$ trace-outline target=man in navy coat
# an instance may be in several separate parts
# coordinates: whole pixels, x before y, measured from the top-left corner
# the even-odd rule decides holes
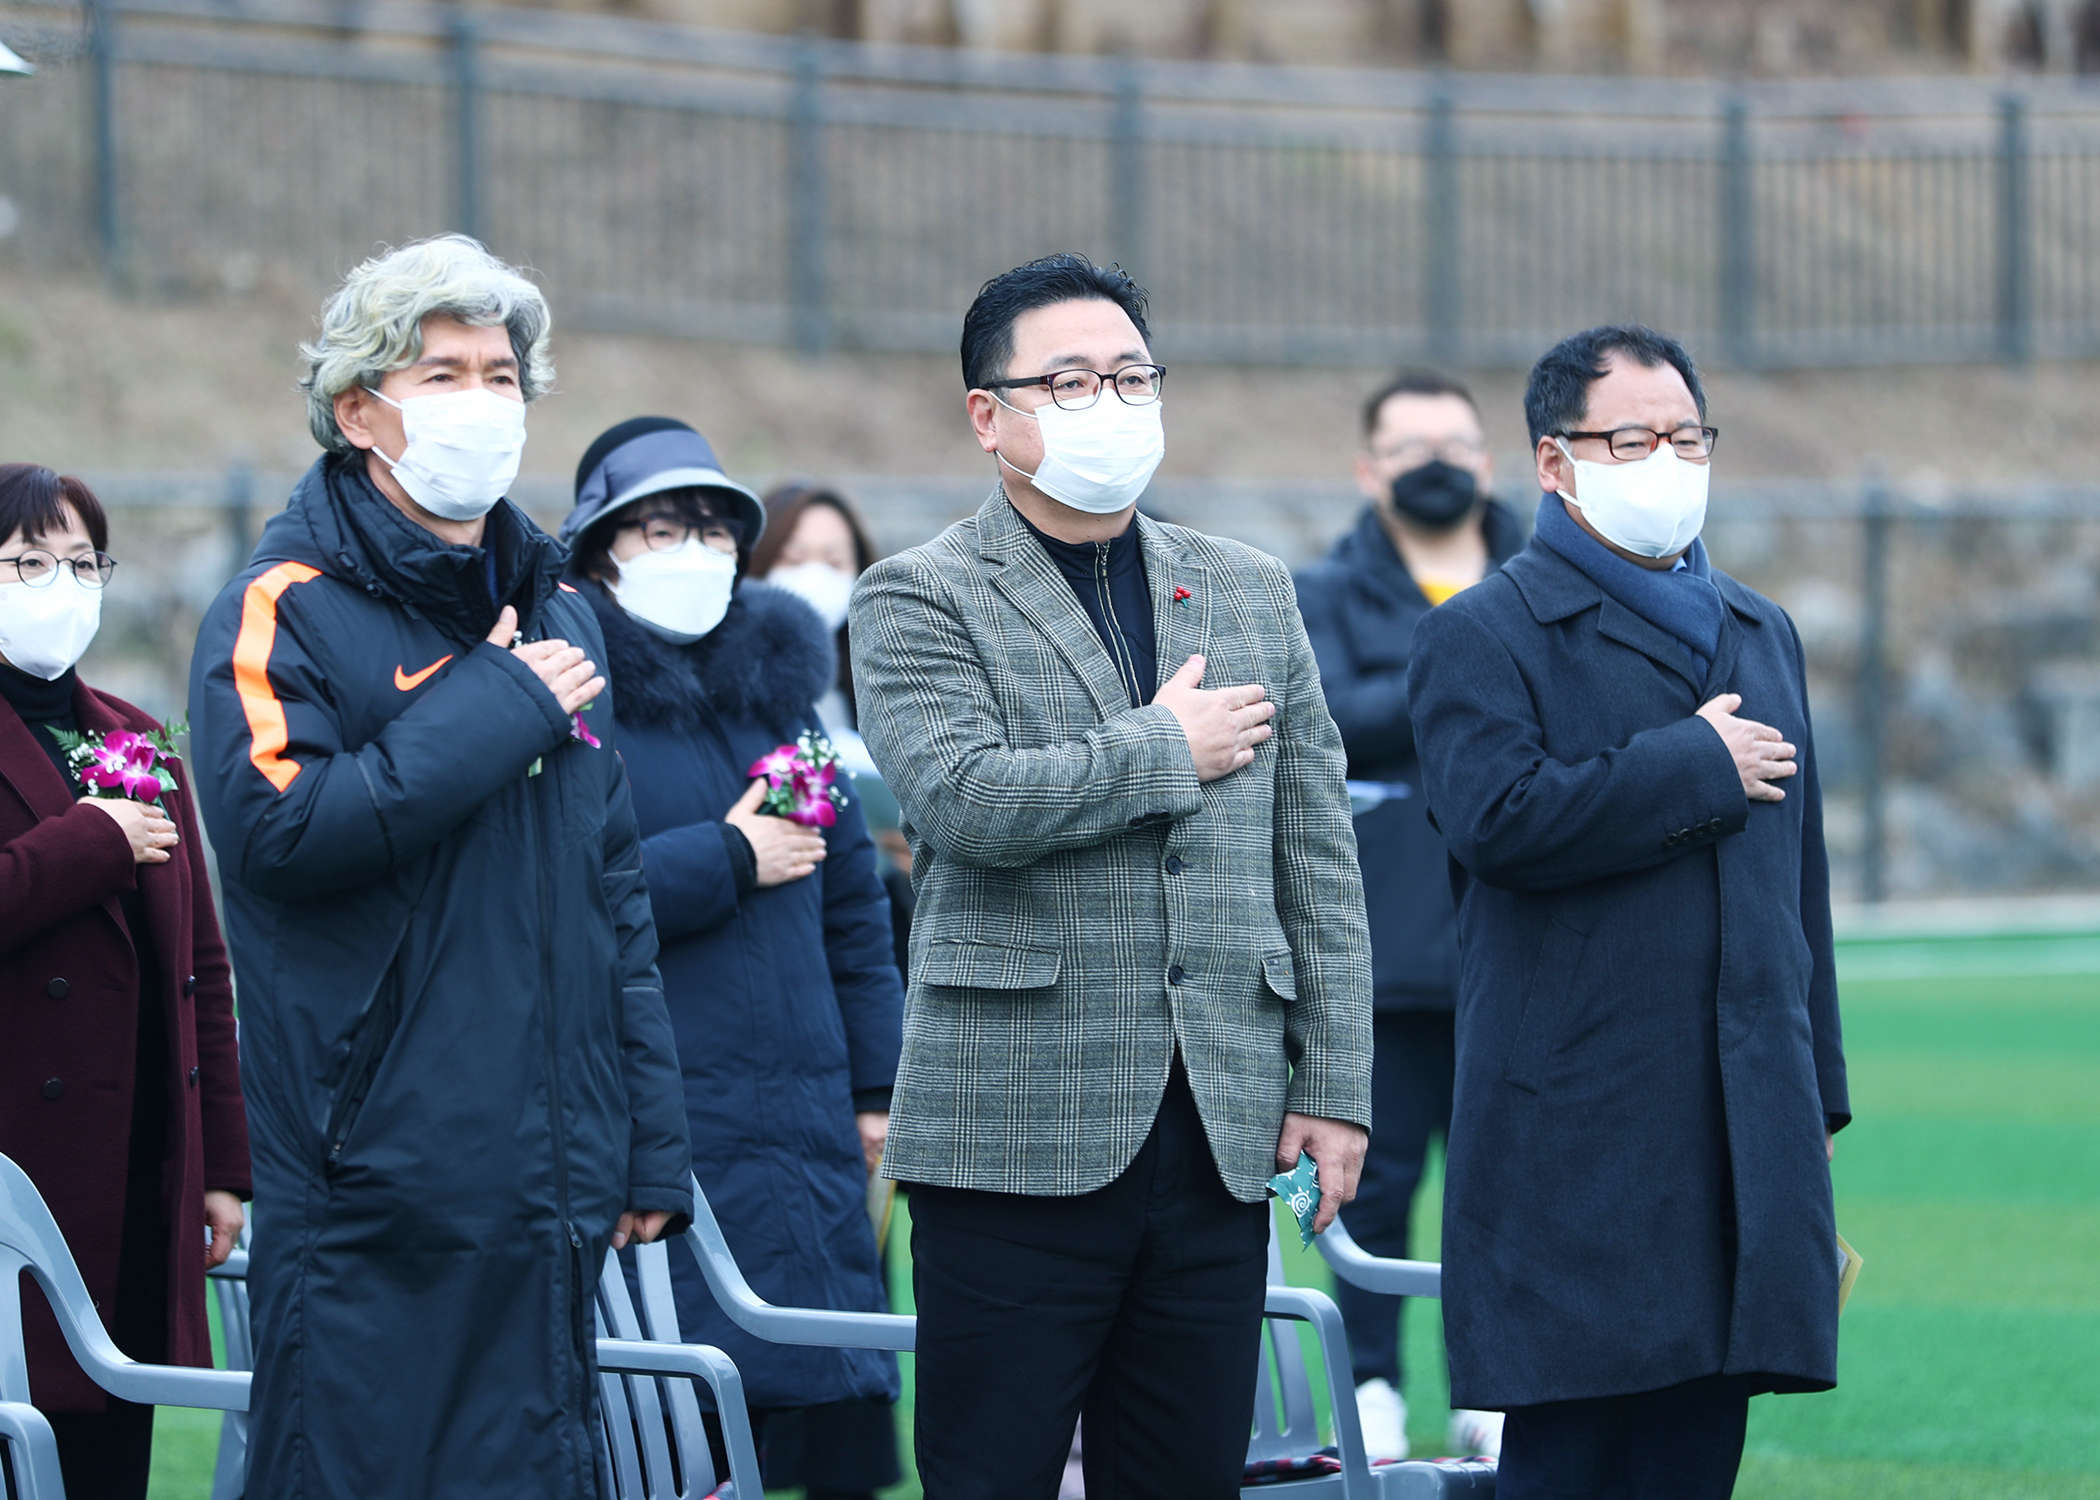
[[[1679,343],[1648,329],[1598,328],[1563,340],[1532,371],[1525,406],[1543,495],[1533,541],[1502,570],[1425,617],[1416,631],[1409,692],[1428,805],[1453,855],[1462,952],[1444,1229],[1446,1330],[1453,1405],[1507,1411],[1498,1496],[1726,1497],[1734,1487],[1750,1394],[1824,1390],[1834,1385],[1839,1264],[1828,1167],[1831,1134],[1850,1120],[1832,956],[1827,867],[1800,638],[1783,610],[1711,566],[1699,538],[1714,440],[1696,367]]]

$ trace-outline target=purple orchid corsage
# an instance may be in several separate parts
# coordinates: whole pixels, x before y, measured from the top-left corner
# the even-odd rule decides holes
[[[159,807],[161,797],[176,790],[177,783],[166,763],[178,757],[172,739],[188,731],[186,723],[147,731],[117,730],[88,734],[53,729],[52,733],[66,755],[66,763],[86,796],[115,800],[133,800]]]
[[[836,785],[838,756],[828,738],[812,730],[803,734],[794,744],[784,744],[752,763],[746,775],[765,780],[768,787],[756,810],[814,828],[830,828],[836,825],[838,810],[846,805],[845,792]]]

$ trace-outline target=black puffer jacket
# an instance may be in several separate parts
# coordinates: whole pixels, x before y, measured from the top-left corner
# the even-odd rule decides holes
[[[596,1496],[590,1289],[623,1209],[689,1210],[687,1133],[633,816],[608,693],[583,717],[601,746],[587,744],[530,669],[486,640],[496,618],[482,550],[445,546],[386,503],[358,466],[324,458],[310,470],[242,573],[206,614],[190,684],[195,784],[220,864],[241,1009],[256,1193],[252,1287],[257,1351],[249,1494],[277,1500]],[[604,659],[592,610],[558,581],[564,553],[506,501],[487,522],[501,602],[515,605],[528,638],[560,636]]]

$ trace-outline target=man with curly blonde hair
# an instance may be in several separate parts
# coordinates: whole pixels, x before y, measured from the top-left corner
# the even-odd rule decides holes
[[[650,1239],[690,1214],[687,1127],[626,780],[615,751],[598,628],[588,606],[559,583],[565,553],[502,496],[519,466],[526,405],[550,385],[547,305],[531,282],[468,238],[447,236],[401,247],[358,266],[325,306],[303,385],[320,457],[204,621],[192,665],[193,777],[218,856],[243,1022],[243,1074],[255,1154],[256,1236],[250,1275],[256,1349],[248,1494],[280,1497],[595,1496],[602,1491],[592,1430],[593,1288],[607,1246]]]

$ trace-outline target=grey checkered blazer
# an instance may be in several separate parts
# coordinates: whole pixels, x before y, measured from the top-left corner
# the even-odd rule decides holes
[[[1243,1202],[1262,1198],[1286,1109],[1370,1125],[1370,946],[1339,743],[1285,567],[1249,547],[1138,517],[1163,681],[1195,653],[1207,657],[1206,688],[1260,682],[1278,707],[1274,738],[1239,772],[1199,785],[1184,733],[1166,707],[1131,708],[1112,661],[1068,583],[998,491],[972,518],[866,572],[852,600],[851,627],[860,730],[902,809],[917,891],[904,1045],[887,1143],[886,1174],[907,1181],[1037,1195],[1072,1195],[1105,1186],[1135,1158],[1161,1102],[1177,1038],[1225,1185]]]

